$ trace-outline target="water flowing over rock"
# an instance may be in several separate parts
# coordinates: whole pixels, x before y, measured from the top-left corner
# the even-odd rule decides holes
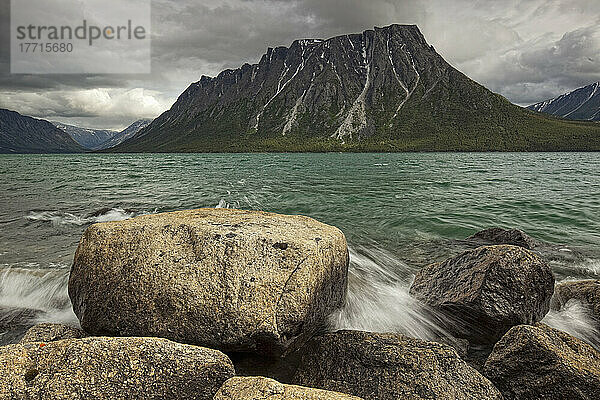
[[[469,237],[467,240],[474,240],[484,242],[488,244],[502,245],[500,244],[512,245],[522,247],[530,250],[535,248],[539,243],[534,239],[521,230],[517,229],[490,228],[479,232]]]
[[[302,385],[347,393],[369,399],[449,399],[502,399],[501,395],[489,381],[459,358],[456,352],[448,346],[433,342],[428,342],[396,334],[382,334],[354,331],[341,331],[313,338],[303,351],[304,355],[294,382]]]
[[[303,341],[322,325],[330,313],[344,304],[347,289],[348,251],[345,237],[339,229],[302,216],[288,216],[259,212],[224,209],[202,209],[144,216],[124,221],[92,225],[84,234],[76,253],[69,283],[69,292],[75,312],[84,330],[93,334],[107,334],[123,336],[156,336],[228,351],[242,351],[278,354]]]
[[[457,337],[468,339],[475,343],[493,343],[514,325],[531,324],[539,321],[547,314],[554,287],[554,279],[551,269],[539,256],[523,248],[508,245],[486,246],[460,254],[443,262],[429,265],[418,272],[410,290],[411,294],[447,317],[447,328],[455,333]]]
[[[37,399],[42,400],[89,399],[125,400],[130,399],[211,399],[223,383],[234,375],[234,368],[227,356],[218,351],[194,346],[175,343],[165,339],[149,338],[117,338],[96,337],[92,338],[62,340],[49,343],[35,343],[11,345],[0,348],[0,398],[15,400]]]
[[[21,338],[20,344],[43,342],[50,342],[67,339],[78,339],[88,336],[85,332],[80,329],[65,325],[50,323],[43,323],[34,326],[27,331],[22,339]]]
[[[511,329],[495,346],[484,367],[484,373],[498,388],[507,400],[566,399],[570,400],[597,399],[600,395],[600,353],[588,344],[565,333],[541,324],[534,326],[518,326]]]
[[[359,400],[361,398],[340,393],[323,390],[291,385],[282,384],[272,379],[261,377],[234,377],[225,382],[219,391],[215,396],[214,400],[254,400],[258,399],[273,400]]]
[[[591,311],[591,315],[598,326],[600,326],[600,280],[585,280],[583,281],[574,281],[564,282],[556,286],[554,295],[551,302],[552,309],[559,310],[569,301],[575,299]]]

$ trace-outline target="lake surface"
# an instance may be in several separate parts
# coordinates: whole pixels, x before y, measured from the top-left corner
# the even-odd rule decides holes
[[[70,265],[81,234],[91,223],[128,218],[140,214],[204,207],[228,207],[307,215],[343,229],[351,248],[351,268],[349,305],[333,319],[339,327],[401,332],[427,338],[431,324],[407,293],[414,273],[428,263],[445,259],[473,245],[462,240],[482,229],[496,226],[521,228],[532,236],[554,246],[558,255],[549,260],[558,280],[600,277],[600,153],[435,153],[431,154],[214,154],[102,155],[0,155],[0,326],[1,342],[12,342],[26,327],[38,321],[76,323],[66,291]],[[546,321],[585,338],[596,334],[578,308],[550,314]]]

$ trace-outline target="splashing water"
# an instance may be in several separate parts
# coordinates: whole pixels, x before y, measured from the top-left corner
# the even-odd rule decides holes
[[[54,211],[50,211],[32,212],[24,218],[30,221],[34,221],[51,222],[54,226],[69,225],[73,225],[82,226],[87,224],[105,222],[126,220],[134,216],[134,212],[128,212],[119,208],[113,208],[97,215],[92,215],[82,216],[66,212]]]
[[[350,249],[349,287],[346,306],[330,318],[335,329],[349,329],[379,332],[395,332],[422,339],[429,340],[446,335],[444,331],[436,322],[428,310],[409,294],[409,289],[414,276],[410,268],[395,256],[380,248],[373,248],[361,247],[356,250]]]
[[[67,267],[54,265],[46,269],[31,265],[15,266],[1,265],[0,273],[0,345],[12,342],[24,333],[26,329],[35,324],[45,322],[62,323],[73,326],[78,326],[78,321],[72,310],[68,294],[68,285],[69,271]]]
[[[591,316],[591,312],[576,299],[571,299],[558,311],[550,310],[542,322],[554,328],[568,333],[591,344],[600,350],[600,332],[596,327],[596,323]]]

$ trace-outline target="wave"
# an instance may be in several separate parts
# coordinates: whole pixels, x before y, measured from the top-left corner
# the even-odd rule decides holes
[[[428,310],[409,294],[409,289],[414,276],[409,267],[395,256],[387,251],[377,247],[369,248],[364,247],[355,250],[351,248],[350,253],[349,286],[346,306],[331,316],[331,323],[335,329],[347,329],[377,332],[394,332],[425,340],[430,340],[447,335]]]
[[[48,211],[32,212],[24,218],[30,221],[34,221],[49,222],[56,226],[69,225],[76,225],[80,226],[92,223],[108,222],[113,221],[122,221],[134,217],[135,213],[132,211],[119,208],[113,208],[109,209],[104,209],[94,213],[85,215],[76,215],[71,213],[58,211]]]
[[[582,305],[579,301],[572,299],[567,302],[559,311],[551,310],[542,321],[547,325],[583,340],[591,344],[600,350],[600,333],[596,327],[596,324],[588,309]]]
[[[17,266],[5,265],[0,265],[0,308],[2,312],[0,319],[4,320],[3,326],[20,325],[32,325],[43,322],[63,323],[74,326],[78,326],[77,318],[73,312],[68,294],[68,282],[70,269],[63,265],[51,264],[49,268],[43,268],[29,263]],[[6,319],[20,319],[11,322]]]

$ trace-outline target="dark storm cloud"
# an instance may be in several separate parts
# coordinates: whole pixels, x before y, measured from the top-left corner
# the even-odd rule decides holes
[[[110,127],[122,126],[139,117],[150,117],[167,108],[186,87],[202,75],[215,75],[225,68],[235,68],[246,62],[257,62],[267,47],[289,45],[294,39],[312,37],[324,38],[396,23],[417,24],[431,44],[453,65],[474,79],[518,104],[533,103],[600,79],[600,39],[599,32],[600,2],[593,0],[368,0],[153,0],[153,74],[143,76],[129,75],[78,76],[70,75],[35,76],[12,76],[7,74],[8,61],[7,46],[3,44],[0,53],[0,105],[43,117]],[[3,41],[8,33],[7,0],[2,0],[0,30]]]

